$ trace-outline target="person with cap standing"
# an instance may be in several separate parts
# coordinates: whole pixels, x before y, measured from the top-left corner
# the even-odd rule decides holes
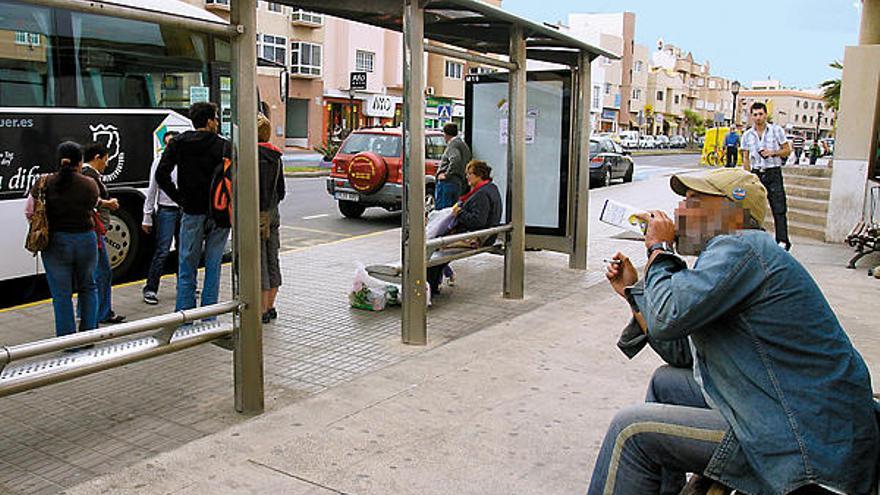
[[[765,103],[757,102],[752,105],[750,111],[755,125],[743,134],[741,147],[744,170],[755,172],[767,190],[767,197],[773,214],[775,235],[777,243],[785,249],[790,251],[791,243],[788,235],[786,198],[781,167],[791,152],[791,144],[787,139],[781,126],[767,122],[767,109]]]
[[[675,223],[661,211],[646,212],[648,259],[642,284],[631,260],[618,252],[605,273],[613,289],[628,301],[634,315],[629,327],[637,327],[653,340],[685,343],[691,350],[694,371],[653,377],[650,389],[663,403],[644,403],[618,412],[601,446],[588,494],[668,494],[665,474],[692,472],[717,481],[743,494],[868,493],[874,479],[880,441],[870,379],[866,364],[847,336],[818,286],[801,264],[761,229],[766,207],[766,190],[754,175],[738,169],[723,169],[699,175],[677,175],[670,178],[673,191],[685,197],[675,211]],[[692,269],[676,253],[699,256]]]

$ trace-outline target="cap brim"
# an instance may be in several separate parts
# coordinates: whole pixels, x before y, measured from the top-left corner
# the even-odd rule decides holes
[[[670,179],[670,185],[672,190],[677,194],[681,196],[686,196],[688,189],[699,193],[716,196],[727,196],[724,192],[719,190],[699,175],[673,175]]]

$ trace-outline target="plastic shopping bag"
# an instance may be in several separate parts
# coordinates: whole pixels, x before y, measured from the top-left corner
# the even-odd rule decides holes
[[[381,311],[388,305],[400,305],[400,288],[397,284],[388,283],[370,276],[367,272],[363,264],[357,262],[352,290],[349,295],[349,301],[352,307],[359,309],[363,309],[373,311]]]
[[[433,238],[441,236],[449,232],[455,226],[456,218],[457,218],[452,212],[454,208],[450,207],[439,210],[433,210],[428,216],[428,222],[426,228],[426,238]]]

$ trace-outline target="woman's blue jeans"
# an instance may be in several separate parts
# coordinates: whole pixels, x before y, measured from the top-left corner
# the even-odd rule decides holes
[[[76,324],[72,299],[72,294],[77,291],[81,306],[80,331],[95,329],[97,325],[98,296],[94,274],[98,256],[97,241],[94,231],[79,233],[56,232],[51,234],[48,246],[41,254],[48,284],[53,300],[56,336],[61,336],[76,333]]]

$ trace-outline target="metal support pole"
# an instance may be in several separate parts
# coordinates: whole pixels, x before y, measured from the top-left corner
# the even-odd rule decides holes
[[[576,182],[573,198],[570,198],[569,205],[574,217],[572,237],[572,249],[569,259],[569,268],[587,270],[587,258],[589,243],[589,223],[588,219],[589,197],[589,143],[591,130],[590,115],[590,97],[591,86],[590,59],[588,53],[581,51],[578,58],[576,100],[576,120],[574,136],[577,151],[572,158],[576,167],[576,172],[573,177]]]
[[[249,414],[260,414],[264,407],[261,307],[259,222],[258,205],[257,113],[258,109],[256,81],[256,11],[253,2],[246,0],[230,0],[231,21],[244,27],[243,34],[232,39],[233,85],[233,143],[236,181],[234,209],[235,213],[235,270],[238,277],[239,299],[243,306],[233,331],[234,357],[235,408],[239,412]]]
[[[513,25],[510,31],[510,61],[518,66],[517,70],[511,71],[509,79],[508,130],[508,181],[507,206],[510,216],[511,231],[508,235],[505,250],[504,297],[510,299],[522,299],[524,294],[525,209],[524,179],[525,173],[525,130],[527,82],[526,43],[521,26]]]
[[[425,51],[427,52],[454,58],[461,60],[473,62],[488,66],[506,69],[510,71],[518,69],[516,64],[509,62],[467,52],[463,50],[451,48],[445,46],[426,44]]]
[[[404,144],[403,167],[404,183],[402,213],[402,250],[403,276],[402,341],[406,344],[425,345],[427,341],[426,322],[426,284],[425,179],[425,144],[423,91],[425,86],[424,57],[424,12],[420,0],[405,0],[403,18],[403,70],[403,128]]]

